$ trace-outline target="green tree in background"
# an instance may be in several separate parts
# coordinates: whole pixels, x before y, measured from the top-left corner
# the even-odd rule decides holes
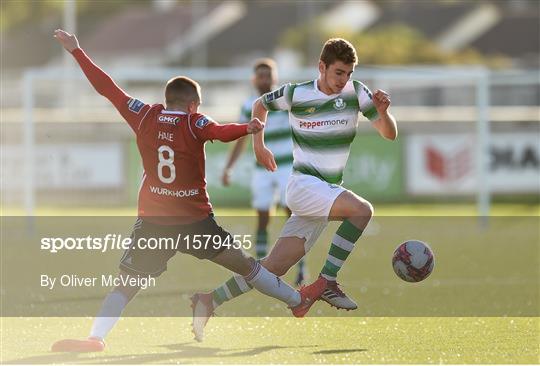
[[[501,56],[484,56],[475,50],[470,48],[454,52],[445,52],[438,47],[436,43],[430,40],[418,31],[406,25],[397,24],[371,29],[365,32],[355,33],[338,27],[331,31],[326,30],[315,22],[286,31],[281,38],[280,46],[297,50],[304,56],[304,61],[313,61],[307,59],[309,44],[306,40],[313,36],[321,45],[330,37],[343,37],[352,42],[358,53],[359,59],[362,64],[379,65],[436,64],[482,64],[496,68],[507,67],[510,61]]]

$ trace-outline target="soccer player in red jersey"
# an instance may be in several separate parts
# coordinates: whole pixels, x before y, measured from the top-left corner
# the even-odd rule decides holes
[[[196,248],[186,240],[180,240],[181,247],[149,250],[138,246],[139,239],[162,237],[173,238],[200,235],[212,235],[212,242],[225,243],[232,240],[231,235],[216,223],[206,190],[204,145],[206,141],[217,140],[225,142],[232,141],[248,134],[260,132],[264,126],[257,118],[246,124],[234,124],[220,125],[205,115],[198,113],[201,97],[200,86],[194,80],[181,76],[169,80],[165,88],[165,106],[161,104],[150,105],[128,95],[102,70],[96,66],[80,47],[76,37],[62,30],[56,30],[54,36],[67,51],[71,53],[96,91],[110,100],[135,133],[144,169],[138,204],[138,218],[132,233],[132,245],[121,258],[119,277],[157,277],[167,269],[167,262],[178,251],[192,255],[200,259],[207,259],[243,276],[249,285],[263,293],[287,303],[296,316],[305,314],[324,289],[316,286],[306,287],[297,291],[272,274],[246,253],[229,245],[221,245]],[[56,342],[52,347],[52,351],[84,352],[101,351],[105,348],[104,338],[118,320],[123,310],[141,288],[131,285],[122,285],[114,288],[105,299],[99,314],[95,319],[88,339],[81,340],[67,339]],[[193,300],[194,322],[206,322],[210,314],[207,314],[212,297],[198,294]],[[200,341],[204,335],[195,331],[195,338]],[[204,325],[193,328],[203,330]]]

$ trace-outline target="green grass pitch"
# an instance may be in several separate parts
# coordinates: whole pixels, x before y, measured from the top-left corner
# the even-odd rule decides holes
[[[208,326],[208,336],[202,344],[193,341],[189,328],[190,318],[124,318],[110,334],[105,352],[94,354],[57,354],[46,351],[59,336],[85,336],[91,324],[91,318],[9,318],[3,320],[2,362],[31,364],[42,363],[60,363],[79,364],[96,363],[129,364],[163,363],[168,364],[184,363],[267,364],[273,363],[294,364],[347,364],[446,363],[455,364],[520,363],[533,364],[539,362],[538,337],[539,318],[455,318],[451,317],[361,318],[316,318],[296,319],[280,318],[212,318]]]
[[[210,264],[184,259],[171,263],[169,271],[160,278],[155,292],[140,295],[126,310],[126,314],[109,335],[105,352],[94,354],[60,354],[48,352],[52,343],[61,338],[81,338],[87,335],[93,320],[89,317],[1,317],[1,364],[142,364],[151,363],[172,364],[185,363],[208,364],[429,364],[540,364],[539,265],[538,206],[516,205],[496,205],[489,232],[480,231],[472,219],[459,219],[460,215],[474,215],[473,205],[404,205],[376,207],[378,230],[362,239],[357,250],[339,275],[344,287],[359,303],[360,307],[356,312],[339,312],[318,301],[306,319],[292,319],[284,307],[254,292],[223,306],[209,323],[205,340],[201,344],[193,341],[190,326],[188,294],[200,289],[205,290],[221,283],[228,273]],[[431,244],[436,256],[435,272],[425,281],[417,284],[408,284],[395,277],[389,262],[392,251],[401,239],[421,238]],[[307,265],[312,275],[317,273],[324,259],[334,228],[330,227],[307,258]],[[156,305],[185,309],[176,317],[130,317]],[[68,215],[133,215],[133,209],[72,210]],[[203,266],[207,277],[184,282],[176,280],[195,266]],[[217,209],[217,217],[249,215],[252,211]],[[92,309],[98,308],[103,293],[80,300]],[[66,210],[43,209],[39,213],[45,215],[66,215]],[[431,216],[452,215],[447,221],[429,221]],[[277,222],[271,237],[280,229]],[[285,278],[291,280],[294,274],[293,270]]]

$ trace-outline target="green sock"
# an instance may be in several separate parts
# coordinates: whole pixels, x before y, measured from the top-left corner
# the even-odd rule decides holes
[[[220,305],[224,302],[232,299],[238,296],[251,290],[252,289],[251,285],[246,282],[243,276],[235,275],[228,280],[222,285],[214,290],[212,294],[214,304],[214,308]]]
[[[257,231],[256,244],[256,255],[257,259],[260,259],[266,256],[267,244],[267,237],[268,235],[266,229],[262,230]]]
[[[336,280],[337,274],[343,265],[353,248],[355,243],[361,235],[363,231],[355,226],[346,219],[339,227],[332,241],[327,259],[324,266],[321,271],[321,275],[328,280]]]

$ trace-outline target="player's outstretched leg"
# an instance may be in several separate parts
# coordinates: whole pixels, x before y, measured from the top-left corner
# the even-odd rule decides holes
[[[284,276],[290,268],[302,258],[306,253],[305,245],[306,239],[295,236],[282,236],[278,240],[268,256],[261,261],[261,264],[272,273],[277,276]],[[303,286],[300,290],[301,300],[301,304],[295,307],[291,308],[292,312],[295,317],[303,317],[309,310],[315,301],[319,299],[327,284],[326,279],[321,277],[309,286]],[[293,227],[298,218],[294,219],[289,219],[282,234],[291,232],[286,227]]]
[[[284,275],[293,265],[299,261],[303,261],[302,257],[305,255],[304,243],[306,239],[302,239],[295,237],[285,237],[278,240],[268,256],[261,260],[261,264],[272,273],[279,277]],[[205,296],[205,300],[209,295],[212,299],[212,309],[207,310],[210,315],[215,309],[222,304],[250,291],[252,287],[245,279],[243,275],[235,275],[219,287],[207,294],[198,294]]]
[[[214,309],[223,303],[241,295],[250,291],[253,287],[247,282],[243,276],[239,275],[235,275],[228,280],[221,286],[212,291],[211,293]]]
[[[249,291],[253,288],[245,279],[244,276],[239,275],[235,275],[228,280],[222,285],[209,293],[196,293],[191,299],[191,305],[193,312],[193,317],[192,330],[197,341],[202,341],[204,334],[204,328],[210,317],[214,315],[214,310],[223,303],[241,295]]]
[[[357,308],[357,303],[343,292],[336,280],[337,274],[354,248],[356,242],[361,236],[363,231],[368,224],[373,214],[373,208],[369,202],[349,191],[346,191],[339,195],[331,209],[330,215],[330,219],[339,219],[343,220],[332,240],[327,259],[321,271],[320,276],[327,279],[328,284],[321,298],[331,305],[341,309],[352,310]]]
[[[268,234],[267,227],[269,223],[269,211],[265,210],[265,211],[258,210],[258,226],[256,238],[256,255],[257,259],[261,259],[267,256],[267,252],[268,244]],[[297,266],[297,273],[295,283],[298,286],[303,285],[306,279],[306,275],[305,271],[304,260],[300,259]],[[286,209],[286,211],[290,217],[290,210]]]
[[[136,294],[139,290],[139,287],[115,287],[106,297],[98,314],[94,320],[89,338],[80,340],[74,339],[66,339],[55,342],[51,347],[51,351],[56,352],[99,352],[104,350],[105,346],[104,340],[106,336],[114,326],[119,319],[123,310],[129,302]],[[127,276],[127,273],[121,271],[119,276]]]
[[[266,227],[263,229],[259,228],[257,232],[256,241],[256,256],[259,260],[263,258],[267,255],[268,239],[268,235]],[[300,259],[297,265],[297,272],[295,280],[295,284],[298,286],[303,285],[306,279],[306,275],[304,259]]]
[[[294,289],[289,285],[252,258],[248,256],[240,250],[229,249],[222,252],[211,260],[241,275],[248,286],[256,289],[262,293],[280,300],[287,304],[295,316],[299,317],[303,317],[307,312],[313,303],[319,298],[326,286],[326,280],[322,279],[319,281],[298,291]],[[208,294],[196,294],[192,299],[193,317],[193,331],[196,340],[201,341],[204,336],[204,328],[209,318],[212,314],[217,304],[214,300],[212,292]],[[226,287],[228,282],[237,284],[235,276],[225,283]],[[272,256],[272,254],[264,260]]]

